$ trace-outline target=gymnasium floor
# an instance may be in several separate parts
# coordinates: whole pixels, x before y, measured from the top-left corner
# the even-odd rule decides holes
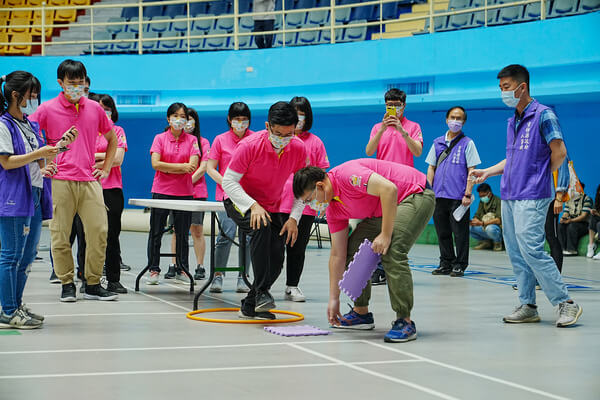
[[[600,263],[579,257],[565,259],[565,280],[574,287],[571,294],[585,309],[578,327],[566,329],[554,328],[555,311],[539,291],[541,324],[505,325],[500,319],[517,304],[517,292],[512,290],[512,272],[505,252],[472,251],[470,273],[463,278],[431,276],[438,254],[437,246],[416,246],[411,253],[415,286],[415,306],[413,314],[420,338],[407,344],[385,344],[382,339],[394,317],[387,300],[387,286],[375,286],[372,307],[376,323],[375,331],[353,332],[335,330],[328,336],[287,338],[266,333],[261,326],[201,323],[184,318],[193,305],[187,286],[172,283],[151,287],[144,284],[141,292],[121,295],[119,302],[80,301],[66,304],[59,303],[60,286],[48,283],[48,252],[39,253],[45,261],[34,263],[24,298],[32,309],[47,316],[43,329],[13,335],[0,330],[0,399],[144,399],[210,398],[233,399],[471,399],[599,399],[600,391]],[[280,278],[272,292],[279,308],[303,313],[307,319],[301,323],[327,328],[325,313],[328,296],[328,242],[321,251],[311,242],[301,287],[309,300],[305,303],[283,302],[284,278]],[[123,259],[134,268],[123,276],[122,283],[132,289],[135,275],[146,262],[146,233],[122,233]],[[234,292],[235,280],[233,274],[225,280],[225,293],[201,297],[200,308],[237,306],[241,295]],[[48,230],[44,230],[41,243],[49,243]],[[236,318],[234,314],[213,316]],[[232,251],[231,265],[236,262]]]

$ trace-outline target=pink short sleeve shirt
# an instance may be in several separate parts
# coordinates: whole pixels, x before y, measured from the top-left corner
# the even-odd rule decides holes
[[[280,154],[276,153],[270,142],[268,132],[263,130],[240,142],[233,154],[229,166],[231,170],[243,175],[240,184],[247,194],[255,200],[270,213],[278,213],[284,185],[290,175],[307,165],[309,161],[305,145],[299,138],[293,138]]]
[[[57,97],[41,104],[34,114],[29,117],[31,121],[36,121],[45,132],[46,140],[49,145],[54,145],[61,139],[63,135],[71,126],[75,126],[79,133],[75,141],[67,146],[70,150],[59,154],[55,160],[59,170],[52,179],[76,181],[92,181],[96,180],[92,174],[94,170],[97,134],[105,135],[112,129],[112,122],[108,118],[105,112],[99,104],[84,97],[80,99],[77,106],[69,102],[61,92]]]
[[[230,130],[217,136],[214,140],[208,158],[210,160],[216,160],[218,165],[216,166],[219,172],[223,177],[229,165],[233,153],[240,141],[245,139],[255,132],[248,129],[242,138],[238,137],[230,128]],[[226,196],[220,184],[217,184],[215,197],[217,201],[222,201]]]
[[[376,159],[391,161],[405,165],[414,166],[414,160],[413,155],[408,147],[405,140],[400,132],[393,127],[388,127],[381,136],[377,149]],[[411,138],[423,144],[423,140],[420,125],[403,117],[402,122],[402,126],[408,133]],[[382,123],[377,123],[372,129],[370,137],[374,137],[382,125]]]
[[[111,168],[109,176],[105,179],[101,181],[102,187],[104,189],[122,188],[122,173],[121,166],[115,166]],[[113,129],[118,139],[118,144],[117,148],[123,148],[125,152],[128,150],[126,137],[123,128],[119,126],[113,125]],[[108,142],[103,135],[97,135],[96,150],[97,153],[105,153],[108,146]]]
[[[197,139],[192,135],[182,132],[178,138],[175,138],[169,129],[165,132],[157,135],[154,139],[150,152],[160,154],[160,161],[168,163],[188,163],[191,157],[200,153]],[[174,196],[193,196],[192,174],[175,174],[156,171],[152,188],[152,193],[156,193]]]
[[[331,232],[334,233],[342,230],[348,226],[349,219],[360,219],[382,217],[380,198],[367,193],[367,185],[371,174],[376,173],[393,182],[398,187],[398,203],[413,194],[422,192],[426,186],[426,175],[411,167],[388,161],[365,158],[366,159],[351,160],[332,169],[328,174],[333,187],[334,197],[326,211],[327,221]]]

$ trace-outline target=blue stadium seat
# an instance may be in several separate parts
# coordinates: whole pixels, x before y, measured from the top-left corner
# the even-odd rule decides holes
[[[286,33],[285,36],[285,46],[291,46],[296,43],[296,39],[297,33]],[[275,36],[274,43],[274,47],[282,47],[283,45],[283,34],[278,34],[276,35]]]
[[[115,43],[113,46],[113,51],[121,53],[129,53],[137,51],[137,42],[123,42],[119,43]],[[136,35],[132,32],[119,32],[114,39],[119,40],[132,39],[136,39]]]
[[[298,0],[296,7],[298,9],[302,9],[315,8],[316,6],[316,0]]]
[[[155,32],[161,33],[166,31],[170,29],[171,23],[171,17],[167,16],[156,16],[152,18],[151,17],[151,21],[161,21],[149,24],[150,28],[150,31]]]
[[[471,4],[471,0],[450,0],[448,6],[448,10],[455,10],[459,9],[468,8]]]
[[[121,17],[127,20],[129,20],[134,17],[138,17],[139,15],[138,7],[136,6],[134,7],[124,7],[121,14]]]
[[[172,31],[168,31],[161,34],[161,39],[159,42],[158,50],[165,52],[171,52],[179,50],[182,46],[182,42],[181,35],[179,32]]]
[[[367,30],[367,26],[358,27],[354,27],[351,25],[355,24],[366,23],[366,20],[357,20],[351,22],[348,26],[347,24],[342,40],[340,41],[344,42],[363,41],[366,39]]]
[[[220,17],[222,18],[218,18],[215,25],[216,29],[218,29],[223,30],[228,32],[232,32],[234,28],[234,18],[232,17]]]
[[[373,5],[360,5],[358,6],[353,8],[353,11],[352,20],[369,20],[373,14],[374,12],[375,6]],[[364,2],[368,1],[369,0],[364,0]]]
[[[280,15],[276,15],[275,18],[274,26],[274,30],[280,30],[282,25],[282,16]]]
[[[323,44],[330,43],[331,39],[331,34],[330,30],[322,30],[321,33],[319,43]],[[335,38],[336,42],[340,42],[343,36],[343,28],[340,27],[335,29]]]
[[[94,52],[97,53],[107,53],[111,51],[112,49],[113,44],[111,43],[95,43],[94,46]],[[99,32],[94,35],[94,40],[111,40],[113,39],[112,35],[108,32],[104,31],[105,32]]]
[[[132,17],[126,27],[126,31],[128,32],[139,33],[139,24],[138,17]],[[147,33],[148,29],[148,24],[146,23],[142,23],[142,31]],[[144,17],[144,21],[147,21],[146,17],[145,19]]]
[[[307,25],[318,26],[325,24],[328,20],[329,11],[325,10],[313,10],[315,11],[310,11],[308,14],[307,21]]]
[[[225,1],[221,0],[222,1],[215,1],[209,2],[208,11],[210,14],[217,15],[226,14],[228,9],[229,4]]]
[[[285,0],[285,9],[288,10],[296,9],[296,0]]]
[[[434,31],[441,31],[447,28],[447,23],[448,17],[442,16],[440,17],[434,17]],[[430,24],[429,23],[429,19],[426,19],[424,28],[423,33],[428,33],[429,31]]]
[[[191,16],[195,16],[207,14],[208,3],[206,2],[202,2],[200,3],[191,3],[190,6],[190,14]]]
[[[204,47],[205,38],[197,38],[195,39],[190,39],[189,45],[190,47],[190,51],[193,51],[202,50]],[[204,35],[204,32],[200,31],[198,31],[191,33],[195,36],[199,36]],[[184,41],[182,48],[186,49],[187,51],[187,41]]]
[[[252,4],[252,0],[238,0],[238,11],[240,14],[245,13],[247,13],[251,11]]]
[[[577,14],[577,6],[576,1],[568,0],[554,0],[551,12],[549,16],[550,18],[571,15]]]
[[[382,10],[382,16],[383,20],[397,19],[398,15],[398,2],[393,2],[391,3],[387,3],[383,4]]]
[[[345,8],[343,9],[335,10],[335,21],[337,25],[345,23],[349,21],[350,19],[351,12],[351,8]]]
[[[157,16],[163,15],[163,11],[164,7],[162,6],[147,6],[143,7],[143,13],[144,17],[151,18]],[[155,0],[144,0],[144,2],[149,2]]]
[[[188,26],[187,21],[173,21],[170,29],[178,32],[187,32]],[[184,18],[187,16],[185,15],[177,15],[173,17],[175,18],[173,19],[179,19]],[[190,21],[190,28],[193,24],[193,21]]]
[[[169,16],[173,18],[176,16],[182,15],[186,15],[186,5],[184,4],[173,4],[165,6],[164,15]]]
[[[541,17],[541,8],[540,3],[531,3],[526,5],[525,12],[523,18],[524,21],[539,20]],[[550,1],[548,1],[544,4],[546,4],[546,16],[548,16],[550,8]]]
[[[522,20],[524,11],[524,5],[509,7],[500,8],[497,23],[500,24],[510,23],[514,22],[518,22]],[[500,0],[497,4],[509,4],[517,0]]]
[[[215,38],[207,38],[205,41],[204,48],[210,50],[221,50],[225,48],[227,43],[228,37],[217,37]],[[209,32],[209,35],[218,34],[226,34],[227,32],[222,30],[214,29]]]
[[[200,31],[205,34],[213,27],[214,21],[213,19],[207,19],[205,20],[193,21],[192,30],[198,32],[196,31]],[[205,17],[209,17],[209,16],[213,17],[213,15],[209,14],[207,14],[203,16]]]
[[[600,9],[600,0],[581,0],[579,7],[579,12],[582,13]]]
[[[142,46],[143,52],[154,52],[158,50],[159,43],[158,38],[159,40],[159,34],[156,32],[148,32],[143,34],[143,38],[146,39],[156,39],[154,40],[148,41],[144,41],[142,42]]]
[[[317,43],[317,39],[319,32],[317,31],[304,31],[298,33],[297,44],[298,45],[308,45],[315,44]]]
[[[448,28],[451,29],[459,29],[472,26],[471,22],[473,17],[473,13],[466,13],[462,14],[452,15],[449,17]]]
[[[240,18],[240,29],[254,30],[254,21],[252,17],[244,17]]]
[[[126,25],[107,25],[106,29],[109,33],[113,34],[117,34],[125,31]],[[112,17],[107,21],[110,23],[123,22],[127,21],[124,18],[120,17]]]
[[[291,13],[286,15],[285,21],[286,29],[293,29],[297,28],[304,23],[304,22],[306,18],[306,13],[304,12],[300,12],[296,13]]]
[[[472,22],[472,26],[481,26],[485,24],[485,14],[483,10],[479,12],[475,12],[473,18]],[[487,25],[492,25],[497,22],[498,13],[498,9],[488,10],[487,15]],[[472,4],[472,8],[477,8],[482,7],[486,4],[484,0],[473,0]],[[497,1],[493,0],[488,0],[487,5],[495,5]]]

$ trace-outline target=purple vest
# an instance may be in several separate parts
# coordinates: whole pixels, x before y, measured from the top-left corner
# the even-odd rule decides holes
[[[550,165],[551,150],[540,130],[540,120],[542,112],[548,108],[534,100],[526,110],[516,132],[515,129],[515,115],[508,120],[506,158],[506,163],[501,181],[501,199],[506,200],[534,200],[552,197],[552,183]]]
[[[22,167],[6,170],[0,166],[0,206],[0,217],[30,217],[34,215],[34,204],[32,194],[32,187],[29,166],[26,165]],[[0,116],[0,121],[6,125],[11,134],[13,146],[16,155],[26,154],[24,142],[19,129],[8,112]],[[42,216],[43,219],[52,219],[51,183],[50,179],[44,178],[44,185],[41,198]],[[39,124],[30,122],[26,119],[38,135],[38,142],[42,147],[44,144],[42,139],[39,135]]]
[[[434,177],[433,187],[436,198],[443,198],[459,200],[463,198],[466,188],[468,170],[465,151],[471,139],[462,133],[450,142],[459,141],[454,147],[446,159],[442,161],[440,165],[437,165]],[[434,144],[436,159],[439,159],[441,153],[448,148],[444,135],[435,139]]]

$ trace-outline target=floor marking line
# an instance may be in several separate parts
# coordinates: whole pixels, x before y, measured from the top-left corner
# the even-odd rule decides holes
[[[145,300],[131,300],[133,301],[121,300],[115,301],[110,301],[104,302],[101,304],[105,304],[134,303],[157,303],[157,301]],[[25,303],[29,306],[30,305],[55,305],[62,304],[58,301],[54,301],[56,302],[31,302]]]
[[[407,363],[411,363],[426,362],[422,360],[413,359],[410,359],[406,360],[398,360],[376,361],[372,361],[354,362],[349,364],[358,365],[371,365],[392,364]]]
[[[426,387],[407,381],[367,369],[326,355],[310,349],[308,349],[298,345],[290,343],[289,346],[327,360],[349,368],[361,372],[386,380],[406,386],[407,386],[425,393],[447,400],[459,400],[458,398],[448,395]]]
[[[401,350],[365,340],[364,342],[376,347],[381,348],[407,356],[413,357],[420,360],[449,369],[451,369],[466,374],[474,376],[494,382],[502,384],[553,399],[560,400],[570,400],[570,399],[537,389],[529,387],[516,383],[499,378],[494,377],[473,371],[434,360]]]
[[[106,316],[142,316],[147,315],[145,316],[152,315],[171,315],[169,316],[177,315],[181,316],[182,314],[178,312],[126,312],[124,313],[92,313],[70,314],[54,314],[52,315],[46,314],[45,317],[83,317]]]
[[[167,304],[177,308],[185,311],[189,313],[190,309],[176,304],[171,302],[152,295],[150,295],[141,291],[137,292],[136,293],[134,289],[127,286],[123,286],[125,287],[130,291],[134,293],[134,294],[138,294],[152,299],[157,300],[165,304]]]

